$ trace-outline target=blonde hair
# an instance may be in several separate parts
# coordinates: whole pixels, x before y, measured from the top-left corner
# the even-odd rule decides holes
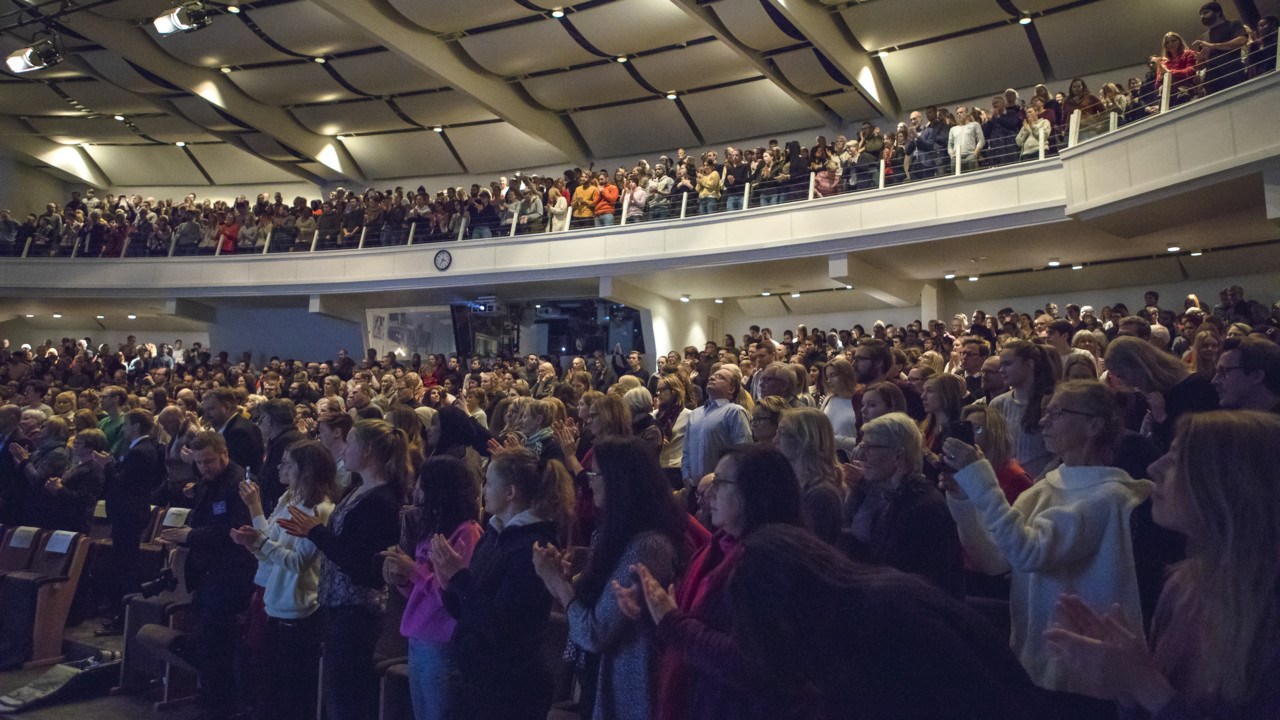
[[[1172,572],[1190,591],[1192,601],[1199,611],[1200,657],[1210,660],[1196,664],[1198,689],[1215,694],[1234,704],[1248,700],[1266,681],[1261,675],[1280,640],[1280,601],[1275,590],[1280,571],[1280,488],[1277,484],[1272,446],[1280,435],[1280,417],[1257,411],[1216,411],[1186,415],[1180,426],[1175,472],[1192,499],[1200,534],[1192,555]]]
[[[943,356],[935,351],[931,350],[927,350],[921,354],[916,363],[918,367],[927,367],[932,369],[935,374],[943,374],[945,364]]]
[[[1130,336],[1119,336],[1109,344],[1106,354],[1106,364],[1109,371],[1123,373],[1130,372],[1141,377],[1141,387],[1134,388],[1146,392],[1166,392],[1187,377],[1189,371],[1181,361],[1171,355],[1156,348],[1149,342]]]
[[[541,464],[537,455],[525,448],[501,450],[493,455],[490,467],[502,480],[518,488],[522,496],[530,505],[530,509],[539,517],[556,522],[560,530],[566,530],[573,517],[574,505],[574,493],[573,480],[564,465],[556,459]]]
[[[997,470],[1009,462],[1012,457],[1012,445],[1007,423],[999,412],[989,411],[986,405],[968,405],[961,412],[961,419],[970,421],[973,416],[981,414],[984,418],[984,427],[982,431],[985,447],[983,451],[985,456]]]
[[[823,412],[815,408],[803,407],[783,410],[778,423],[779,433],[784,431],[795,436],[801,446],[798,457],[788,458],[800,483],[801,489],[805,490],[825,482],[841,488],[843,478],[836,452],[835,438],[831,422]]]
[[[919,474],[923,471],[922,437],[919,427],[913,419],[904,413],[891,412],[868,422],[863,426],[863,441],[895,448],[902,452],[904,464],[909,474]]]
[[[1187,46],[1184,40],[1180,34],[1176,32],[1167,32],[1163,37],[1161,42],[1160,55],[1168,59],[1173,59],[1167,48],[1167,44],[1170,39],[1176,39],[1183,51],[1187,50]]]

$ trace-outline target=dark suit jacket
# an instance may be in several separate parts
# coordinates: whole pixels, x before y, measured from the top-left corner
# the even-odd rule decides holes
[[[27,483],[20,470],[20,464],[16,462],[9,448],[11,444],[19,445],[29,450],[31,446],[30,442],[24,438],[18,430],[14,430],[8,437],[0,438],[0,525],[19,525],[22,521],[24,499],[26,495]]]
[[[244,475],[243,468],[231,461],[221,474],[212,480],[200,479],[197,484],[195,503],[186,523],[191,529],[185,544],[191,549],[184,568],[187,587],[204,607],[218,607],[230,612],[243,610],[248,601],[257,564],[252,554],[230,540],[230,529],[252,524],[248,509],[239,496],[238,485]]]
[[[163,450],[150,437],[141,439],[134,447],[129,449],[114,467],[109,469],[104,479],[104,493],[108,518],[114,527],[137,529],[138,533],[146,523],[150,510],[150,500],[154,492],[163,484],[166,475]]]
[[[222,434],[227,445],[230,461],[242,468],[242,472],[239,479],[243,479],[243,469],[248,467],[255,477],[260,473],[263,465],[264,443],[260,430],[251,422],[240,415],[236,415],[226,426]]]

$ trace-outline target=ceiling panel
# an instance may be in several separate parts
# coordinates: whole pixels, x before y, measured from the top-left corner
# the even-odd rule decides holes
[[[203,186],[209,184],[183,150],[174,146],[153,146],[134,147],[104,146],[91,146],[86,150],[115,186],[126,185],[156,186],[160,185]]]
[[[586,111],[572,114],[574,122],[589,146],[594,157],[612,157],[659,151],[668,152],[677,147],[698,145],[697,140],[675,103],[663,98],[624,106]]]
[[[141,74],[121,56],[105,51],[80,52],[77,57],[89,63],[91,67],[105,79],[127,90],[142,94],[160,94],[173,92],[172,88],[156,84]]]
[[[378,44],[367,37],[351,25],[311,2],[299,1],[243,11],[246,15],[277,43],[295,53],[315,57],[367,48]]]
[[[826,69],[818,58],[816,50],[807,48],[771,56],[787,80],[803,92],[812,94],[845,88]]]
[[[94,12],[108,17],[141,20],[151,19],[168,10],[172,9],[173,3],[169,0],[119,0],[94,8]]]
[[[460,173],[462,170],[439,134],[429,131],[346,138],[342,141],[365,175],[371,179],[382,179],[429,175]]]
[[[726,25],[733,36],[748,46],[757,50],[771,50],[795,44],[796,40],[781,31],[762,7],[760,0],[723,0],[707,7]]]
[[[635,67],[648,82],[663,91],[684,90],[735,81],[758,76],[759,72],[734,50],[720,42],[698,43],[686,48],[650,55],[633,60]]]
[[[213,23],[197,32],[160,36],[149,22],[145,25],[146,30],[157,44],[178,60],[194,65],[205,67],[220,67],[226,65],[243,65],[294,59],[289,55],[279,52],[264,42],[241,21],[226,16],[215,18]]]
[[[345,180],[345,176],[329,167],[320,163],[298,163],[297,167],[327,181],[334,182]]]
[[[848,122],[879,118],[879,112],[859,94],[851,89],[837,94],[824,96],[819,100],[827,105],[832,111]]]
[[[109,118],[30,118],[29,122],[39,133],[47,136],[56,142],[67,144],[106,142],[113,143],[147,143],[124,124]]]
[[[272,137],[259,133],[246,133],[237,137],[257,154],[272,160],[287,162],[295,162],[297,158]]]
[[[1197,17],[1188,6],[1177,3],[1136,3],[1131,0],[1104,0],[1037,19],[1036,25],[1055,74],[1061,79],[1142,63],[1157,49],[1158,39],[1171,30],[1180,31],[1189,43],[1201,30]],[[1081,28],[1089,28],[1089,42],[1080,42]]]
[[[304,126],[322,135],[332,135],[361,132],[374,132],[405,129],[412,126],[400,119],[385,102],[378,100],[366,100],[354,102],[293,108],[292,112]]]
[[[457,32],[476,27],[504,22],[528,16],[532,12],[512,0],[487,0],[483,3],[472,0],[433,0],[429,4],[418,0],[389,0],[391,5],[410,21],[424,28],[440,33]]]
[[[261,159],[230,144],[221,143],[215,144],[188,146],[206,171],[216,184],[257,183],[272,182],[298,182],[298,176]]]
[[[824,122],[823,118],[793,99],[770,81],[760,80],[724,88],[689,94],[682,99],[706,141],[711,143],[814,127]]]
[[[519,76],[543,70],[567,67],[599,59],[577,43],[559,22],[548,19],[461,38],[458,43],[475,61],[493,73],[507,77]],[[512,51],[517,48],[526,49],[522,52]]]
[[[146,135],[162,142],[171,142],[175,143],[180,141],[190,143],[217,140],[214,136],[210,135],[206,130],[180,117],[164,116],[134,118],[133,123]]]
[[[995,0],[946,0],[945,5],[940,5],[937,0],[895,0],[891,2],[871,2],[863,4],[851,4],[839,12],[856,38],[866,50],[873,52],[877,50],[936,37],[1011,18]]]
[[[472,173],[513,171],[518,169],[569,162],[563,153],[544,141],[532,137],[507,123],[492,123],[488,124],[450,129],[448,135],[463,161]]]
[[[395,103],[409,117],[425,126],[446,125],[493,120],[498,117],[466,93],[451,90],[396,98]]]
[[[412,64],[396,53],[387,51],[361,55],[329,61],[332,68],[353,87],[369,95],[389,95],[443,87],[447,84],[437,76]]]
[[[210,130],[222,132],[232,132],[244,129],[229,120],[213,106],[202,98],[193,96],[191,97],[177,98],[171,101],[180,113],[195,123]]]
[[[0,84],[0,113],[15,115],[45,115],[76,116],[81,114],[44,83],[17,81]]]
[[[612,2],[573,14],[569,19],[588,41],[603,52],[615,55],[628,54],[678,44],[708,35],[706,27],[689,16],[670,0],[617,0]]]
[[[158,112],[158,107],[145,99],[134,95],[110,83],[95,80],[60,83],[59,88],[69,96],[77,100],[92,111],[110,115],[119,114],[126,115]]]
[[[557,74],[525,79],[521,82],[532,97],[548,109],[559,110],[651,96],[649,92],[639,85],[619,63],[611,62],[591,67]]]
[[[911,109],[999,92],[1008,87],[1019,87],[1042,82],[1039,67],[1021,26],[1015,24],[979,33],[890,53],[882,61],[903,108]],[[964,68],[963,73],[941,72],[939,68]]]
[[[292,64],[243,70],[235,70],[227,75],[228,79],[252,98],[262,103],[281,106],[307,103],[354,99],[360,97],[340,85],[319,64],[306,62]]]

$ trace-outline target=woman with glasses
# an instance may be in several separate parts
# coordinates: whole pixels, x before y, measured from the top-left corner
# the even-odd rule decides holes
[[[775,448],[753,444],[731,448],[717,463],[708,499],[713,523],[717,529],[710,542],[692,555],[685,575],[672,594],[643,563],[636,567],[637,582],[611,584],[620,609],[628,618],[656,625],[656,638],[662,651],[657,711],[651,716],[661,720],[676,720],[680,718],[719,719],[754,717],[759,704],[745,660],[732,638],[731,611],[733,601],[727,587],[741,555],[742,540],[769,523],[801,524],[799,485],[785,457]]]
[[[752,409],[750,423],[753,442],[764,445],[774,445],[782,413],[790,407],[785,399],[780,396],[771,396],[760,399]]]
[[[1118,604],[1127,618],[1142,617],[1130,529],[1130,513],[1151,493],[1151,482],[1134,479],[1113,464],[1113,444],[1122,429],[1115,398],[1103,384],[1093,381],[1067,381],[1058,386],[1039,419],[1046,448],[1063,462],[1010,504],[997,478],[996,470],[981,450],[952,437],[943,445],[943,459],[952,472],[941,477],[966,552],[975,565],[988,575],[1011,573],[1011,645],[1034,681],[1045,689],[1078,692],[1088,689],[1049,650],[1043,636],[1054,620],[1057,597],[1064,592],[1077,593],[1087,605],[1101,611]]]
[[[850,499],[843,541],[855,560],[886,566],[920,576],[956,597],[964,598],[964,583],[961,546],[955,525],[938,490],[923,474],[922,436],[916,422],[903,412],[892,412],[863,424],[863,441],[858,445],[857,459],[861,472],[861,479]]]

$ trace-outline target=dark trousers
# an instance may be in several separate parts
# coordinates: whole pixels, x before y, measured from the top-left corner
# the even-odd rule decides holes
[[[109,618],[123,618],[124,612],[123,596],[137,592],[140,581],[136,574],[141,556],[140,547],[140,537],[146,524],[123,523],[117,524],[113,523],[111,529],[112,542],[110,559],[111,571],[108,577],[105,590],[109,604],[108,613]]]
[[[382,617],[366,607],[346,606],[325,609],[326,632],[324,650],[322,701],[326,720],[373,720],[377,714],[376,679],[373,670],[374,651],[381,631]]]
[[[300,619],[267,618],[265,644],[266,678],[269,691],[264,694],[259,716],[265,720],[314,720],[322,633],[322,622],[319,613]]]
[[[237,651],[242,636],[240,611],[245,608],[232,608],[227,602],[202,600],[201,593],[197,592],[193,598],[192,608],[195,614],[195,622],[193,651],[198,668],[201,691],[201,704],[210,712],[229,715],[235,712],[240,702],[237,686]]]

